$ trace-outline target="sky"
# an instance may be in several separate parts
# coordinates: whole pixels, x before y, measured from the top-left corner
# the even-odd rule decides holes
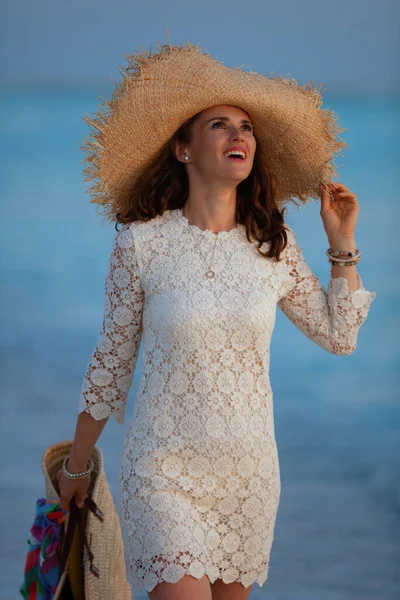
[[[160,43],[167,43],[166,24],[170,41],[173,45],[191,41],[231,68],[244,65],[247,69],[266,74],[290,75],[302,84],[312,81],[333,92],[400,92],[400,2],[396,0],[251,0],[244,2],[221,0],[195,2],[188,0],[145,0],[140,2],[129,0],[3,0],[0,7],[0,87],[27,86],[95,86],[112,84],[120,80],[117,64],[126,65],[125,55],[141,47],[148,50]]]

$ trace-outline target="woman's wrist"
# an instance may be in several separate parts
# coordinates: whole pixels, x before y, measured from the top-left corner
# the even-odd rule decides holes
[[[68,459],[67,466],[68,471],[72,473],[79,473],[85,471],[88,467],[89,460],[88,459],[84,460],[81,459],[79,460],[72,456],[71,455]]]
[[[354,237],[345,237],[341,238],[337,238],[329,240],[329,244],[332,251],[351,252],[355,252],[356,248],[356,243]]]
[[[76,472],[69,470],[68,464],[69,456],[66,456],[63,461],[62,470],[64,475],[72,479],[82,478],[90,475],[93,470],[95,465],[92,459],[89,459],[87,468],[81,471]]]

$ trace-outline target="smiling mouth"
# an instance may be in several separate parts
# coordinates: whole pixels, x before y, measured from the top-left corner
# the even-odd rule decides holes
[[[245,151],[241,149],[232,149],[224,152],[224,156],[229,159],[238,161],[242,162],[246,160],[247,155]]]
[[[246,159],[246,157],[239,155],[224,155],[227,159],[238,162],[244,162]]]

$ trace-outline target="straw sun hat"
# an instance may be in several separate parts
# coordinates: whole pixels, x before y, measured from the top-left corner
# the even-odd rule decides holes
[[[102,519],[97,518],[93,512],[84,509],[85,531],[99,576],[95,576],[90,568],[90,560],[85,548],[83,560],[83,570],[79,547],[74,543],[67,561],[67,567],[60,580],[54,599],[63,598],[62,591],[68,571],[74,591],[79,590],[75,597],[83,597],[87,600],[110,600],[116,598],[120,600],[132,600],[132,591],[126,577],[123,543],[118,516],[104,471],[102,451],[96,446],[90,456],[95,465],[91,477],[91,481],[88,491],[88,495],[95,503],[102,514]],[[62,465],[64,459],[71,451],[72,441],[66,441],[52,444],[44,451],[41,464],[45,482],[46,499],[58,498],[58,489],[57,474]]]
[[[101,205],[106,216],[113,220],[120,209],[127,206],[136,180],[157,155],[161,148],[185,121],[200,111],[220,104],[237,106],[248,113],[252,121],[262,157],[269,171],[277,180],[276,201],[282,206],[290,202],[299,206],[310,198],[321,199],[320,182],[329,184],[336,173],[334,158],[347,145],[338,135],[345,130],[339,126],[336,115],[332,110],[322,109],[321,84],[315,87],[310,82],[301,87],[294,78],[275,77],[228,67],[187,41],[185,45],[172,46],[168,44],[157,47],[157,52],[135,51],[132,55],[126,54],[128,64],[126,68],[119,65],[123,80],[115,86],[110,99],[104,98],[93,118],[84,113],[83,119],[92,129],[81,148],[86,154],[84,161],[84,180],[91,183],[91,202]]]

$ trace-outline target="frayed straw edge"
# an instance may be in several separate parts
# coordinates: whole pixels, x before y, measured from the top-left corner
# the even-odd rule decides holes
[[[339,117],[335,111],[327,108],[322,109],[323,101],[322,96],[326,89],[322,90],[322,83],[316,84],[310,81],[303,85],[299,84],[296,79],[281,75],[276,75],[273,80],[295,88],[313,101],[314,106],[319,109],[323,120],[324,129],[329,137],[328,146],[328,152],[331,157],[326,163],[321,174],[321,178],[319,183],[297,195],[290,194],[280,200],[279,204],[283,206],[291,204],[298,208],[303,205],[308,201],[314,199],[320,202],[321,198],[320,184],[330,185],[334,177],[338,175],[336,160],[348,146],[344,139],[339,135],[347,130],[339,124]]]

